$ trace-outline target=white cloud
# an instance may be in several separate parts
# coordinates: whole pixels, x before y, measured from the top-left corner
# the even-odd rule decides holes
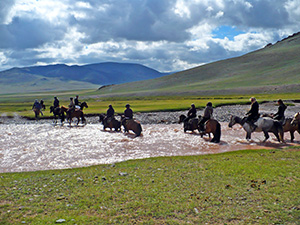
[[[55,62],[81,64],[109,61],[121,61],[141,63],[162,71],[185,69],[191,67],[220,59],[237,56],[265,46],[268,42],[275,42],[284,37],[300,31],[300,0],[171,0],[78,0],[0,0],[0,70],[16,66],[27,66],[38,64]],[[237,32],[233,37],[228,38],[224,35],[213,35],[217,28],[222,26],[234,27]]]

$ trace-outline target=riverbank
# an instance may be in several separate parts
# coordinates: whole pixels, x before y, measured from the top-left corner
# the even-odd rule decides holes
[[[188,111],[171,111],[167,112],[148,112],[142,113],[138,112],[134,113],[134,118],[139,121],[143,124],[167,124],[178,123],[179,117],[182,114],[186,115]],[[242,118],[249,109],[250,105],[225,105],[218,107],[214,108],[214,112],[213,114],[214,118],[221,122],[229,122],[230,116],[232,115],[236,115]],[[25,117],[21,117],[16,115],[7,117],[4,113],[0,117],[0,123],[5,124],[31,124],[52,123],[53,118],[49,117],[42,117],[38,120],[31,118]],[[277,106],[275,102],[269,102],[260,104],[260,114],[266,113],[268,114],[277,112]],[[300,112],[300,103],[293,103],[293,105],[289,105],[285,113],[286,117],[294,117],[295,113]],[[95,114],[87,114],[87,124],[95,124],[99,123],[99,117]],[[199,110],[198,108],[197,113],[199,115],[203,115],[203,109]],[[119,116],[116,116],[117,119],[120,119]]]

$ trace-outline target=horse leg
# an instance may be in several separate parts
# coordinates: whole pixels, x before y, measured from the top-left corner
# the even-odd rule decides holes
[[[269,135],[268,132],[264,131],[263,132],[265,136],[265,138],[263,142],[265,142],[269,139]],[[276,135],[278,136],[278,134]],[[274,132],[274,134],[275,134],[275,133]],[[279,138],[280,137],[278,137],[278,138]]]
[[[251,132],[247,132],[246,135],[246,140],[250,140],[251,138]]]
[[[290,131],[291,141],[292,143],[294,139],[294,131]]]

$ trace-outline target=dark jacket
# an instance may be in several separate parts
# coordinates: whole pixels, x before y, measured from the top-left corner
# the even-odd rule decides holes
[[[114,109],[112,107],[109,107],[108,111],[107,109],[107,117],[114,117]]]
[[[278,112],[274,114],[274,115],[273,119],[277,120],[281,121],[280,120],[284,119],[284,113],[286,109],[287,108],[285,104],[280,104],[278,108]]]
[[[128,119],[132,119],[133,117],[133,111],[129,108],[127,108],[124,112],[125,118]]]
[[[195,118],[196,116],[196,114],[197,112],[195,107],[192,107],[188,112],[187,116],[189,117],[187,118]]]
[[[54,101],[53,106],[54,104],[54,108],[60,107],[59,106],[59,100],[56,98]]]
[[[205,108],[203,117],[207,119],[207,120],[211,118],[213,113],[213,108],[210,106],[206,106],[206,108]]]
[[[79,99],[77,98],[74,99],[74,104],[76,105],[80,105]]]
[[[257,101],[256,101],[252,103],[251,106],[250,110],[245,114],[248,115],[247,119],[248,121],[253,120],[255,120],[259,118],[259,105]]]

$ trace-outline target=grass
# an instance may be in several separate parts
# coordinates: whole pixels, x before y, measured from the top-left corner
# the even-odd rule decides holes
[[[102,165],[84,168],[63,170],[0,174],[0,210],[1,224],[53,224],[60,219],[64,219],[66,224],[213,224],[297,224],[300,220],[300,179],[299,175],[300,167],[300,147],[280,150],[264,150],[242,151],[211,155],[176,157],[162,157],[128,161],[111,165]]]
[[[172,111],[179,110],[186,110],[190,107],[191,103],[195,104],[197,108],[204,108],[207,102],[211,101],[214,107],[231,104],[249,104],[250,95],[231,95],[197,96],[148,96],[126,97],[102,97],[96,96],[94,90],[86,90],[84,91],[76,91],[63,93],[57,97],[59,97],[61,105],[67,106],[69,103],[68,98],[79,93],[81,101],[87,101],[89,108],[84,110],[85,114],[105,113],[109,104],[112,104],[117,114],[118,113],[123,113],[126,104],[130,103],[134,112]],[[45,116],[51,116],[49,109],[50,105],[53,105],[53,97],[56,93],[37,93],[23,96],[8,95],[1,96],[0,105],[0,113],[7,115],[12,116],[16,113],[21,116],[25,116],[34,117],[34,114],[31,109],[33,104],[34,99],[44,99],[47,108],[44,113]],[[300,99],[300,93],[295,93],[293,94],[265,94],[255,95],[259,102],[268,101],[275,101],[280,98],[284,100],[293,100]]]

